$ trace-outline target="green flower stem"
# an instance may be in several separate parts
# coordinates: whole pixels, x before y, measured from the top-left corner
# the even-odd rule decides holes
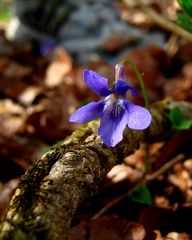
[[[124,65],[126,64],[130,65],[136,75],[141,87],[142,92],[144,100],[145,108],[149,109],[149,100],[147,92],[145,86],[144,81],[142,77],[137,68],[133,62],[129,60],[122,60],[120,64]],[[146,175],[151,169],[151,160],[149,154],[149,147],[147,143],[146,150],[145,164],[146,170]]]
[[[142,77],[137,68],[133,62],[129,60],[123,60],[120,64],[124,65],[126,64],[130,65],[137,77],[140,84],[144,100],[145,105],[145,109],[146,107],[148,110],[149,106],[149,100],[147,92],[145,87],[143,78]]]

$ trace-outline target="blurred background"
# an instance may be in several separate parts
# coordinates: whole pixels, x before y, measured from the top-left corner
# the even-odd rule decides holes
[[[129,59],[137,66],[143,77],[148,92],[150,104],[163,99],[169,98],[179,101],[185,101],[190,104],[192,100],[192,44],[191,27],[192,5],[190,1],[162,0],[78,0],[0,0],[0,172],[0,218],[8,205],[11,193],[18,183],[19,179],[33,162],[49,150],[50,146],[62,140],[73,132],[79,126],[69,123],[69,117],[79,106],[94,100],[98,100],[97,96],[87,88],[82,79],[82,69],[91,69],[114,81],[114,65],[124,59]],[[123,194],[127,194],[123,199],[106,212],[108,217],[102,220],[98,216],[95,224],[98,228],[105,224],[109,224],[110,235],[118,234],[116,239],[120,239],[117,226],[113,216],[119,217],[118,221],[123,224],[130,220],[136,223],[130,228],[136,233],[139,226],[146,231],[146,239],[171,239],[191,239],[192,227],[187,217],[192,211],[192,151],[192,137],[189,124],[188,128],[183,129],[171,139],[147,146],[143,144],[135,154],[126,158],[123,164],[112,169],[100,194],[85,204],[74,220],[75,225],[89,220],[109,203]],[[129,194],[130,187],[141,180],[146,171],[144,160],[147,153],[151,160],[150,174],[162,168],[164,164],[171,161],[182,154],[181,160],[171,166],[166,173],[160,175],[150,184],[136,191],[136,196]],[[126,66],[127,81],[139,92],[138,98],[130,99],[138,104],[144,105],[140,86],[133,71]],[[180,113],[176,116],[184,122]],[[77,234],[75,229],[70,238]],[[143,229],[139,234],[144,235]],[[190,112],[188,118],[192,118]]]

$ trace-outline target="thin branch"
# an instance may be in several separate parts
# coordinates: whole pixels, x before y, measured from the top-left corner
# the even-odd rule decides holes
[[[104,214],[117,204],[118,204],[127,197],[129,192],[131,192],[140,184],[148,184],[148,183],[153,181],[173,167],[176,163],[181,161],[184,160],[184,155],[182,154],[180,154],[178,155],[165,164],[159,169],[153,173],[151,174],[149,174],[139,180],[139,182],[137,182],[133,185],[129,191],[117,197],[111,201],[107,204],[92,217],[92,219],[95,219],[103,215]]]
[[[167,19],[161,15],[156,12],[150,5],[150,3],[143,3],[141,0],[137,1],[133,1],[133,5],[129,3],[131,2],[124,0],[124,3],[130,8],[135,9],[142,12],[148,16],[149,17],[150,17],[153,22],[162,28],[173,33],[174,34],[181,37],[185,38],[187,41],[192,42],[192,34],[179,26],[175,23]]]
[[[181,154],[177,155],[177,156],[166,163],[159,169],[153,173],[149,175],[146,175],[145,180],[146,183],[152,182],[153,181],[158,178],[158,177],[166,172],[171,168],[177,163],[185,159],[183,158],[185,157],[184,154]]]
[[[189,32],[185,30],[176,24],[168,20],[164,17],[156,12],[150,7],[143,7],[142,6],[141,11],[149,16],[152,20],[153,21],[158,25],[164,29],[165,29],[177,35],[186,39],[187,41],[192,42],[192,34]]]

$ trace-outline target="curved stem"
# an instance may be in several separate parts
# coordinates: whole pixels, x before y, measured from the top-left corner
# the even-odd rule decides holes
[[[143,78],[142,77],[137,68],[133,62],[129,60],[122,60],[120,64],[126,64],[130,65],[137,77],[139,81],[141,88],[144,99],[145,106],[148,110],[149,106],[149,100],[147,92],[145,87]]]
[[[133,62],[129,60],[124,60],[119,64],[129,64],[133,70],[137,77],[137,78],[139,81],[141,87],[142,93],[144,98],[145,108],[149,109],[149,100],[147,92],[145,87],[143,78],[142,77],[137,68]],[[146,173],[147,174],[149,172],[151,164],[151,161],[149,157],[149,151],[148,147],[149,147],[147,143],[146,155],[145,159]]]

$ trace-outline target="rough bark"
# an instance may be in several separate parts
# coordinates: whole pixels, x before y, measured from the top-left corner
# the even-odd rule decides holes
[[[80,203],[84,200],[97,192],[102,182],[111,168],[122,161],[124,157],[134,152],[139,146],[140,142],[151,142],[160,141],[174,133],[168,118],[168,113],[173,106],[178,105],[185,112],[189,112],[192,107],[182,103],[177,103],[167,100],[155,104],[150,110],[153,118],[151,125],[146,131],[140,131],[126,130],[123,141],[113,148],[106,147],[101,141],[97,134],[98,121],[94,121],[78,129],[70,136],[59,145],[55,146],[29,169],[21,179],[20,183],[13,196],[10,203],[10,207],[4,220],[1,225],[0,239],[6,240],[7,239],[35,239],[58,240],[67,239],[68,231],[75,212]]]

